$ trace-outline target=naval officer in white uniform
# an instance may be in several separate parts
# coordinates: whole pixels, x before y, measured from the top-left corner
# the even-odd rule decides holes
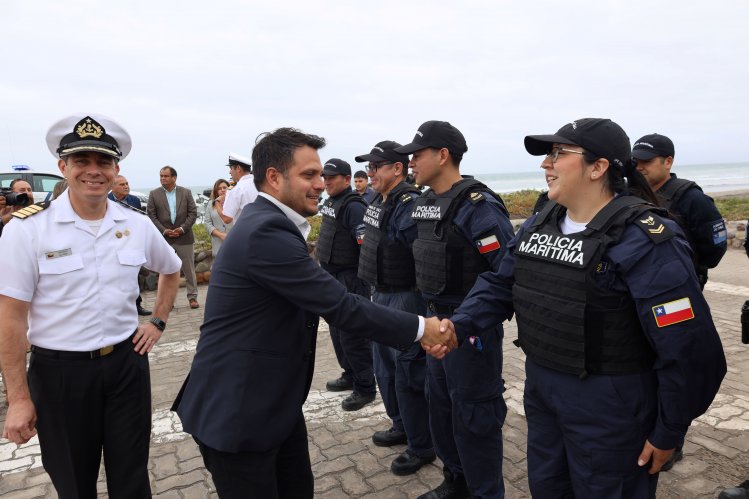
[[[26,443],[38,430],[43,464],[61,498],[95,498],[100,462],[103,451],[109,498],[136,498],[151,497],[147,468],[151,423],[151,396],[148,354],[161,337],[177,291],[181,262],[147,216],[107,199],[107,195],[119,170],[119,162],[130,152],[131,140],[127,132],[114,121],[103,116],[79,114],[62,119],[52,126],[47,135],[48,144],[69,187],[59,198],[44,206],[33,205],[16,213],[18,220],[7,227],[0,241],[0,318],[0,362],[8,394],[9,405],[2,436],[18,444]],[[153,318],[139,326],[135,302],[138,292],[136,275],[142,265],[161,274]],[[26,368],[26,342],[28,337],[32,351],[27,375]]]

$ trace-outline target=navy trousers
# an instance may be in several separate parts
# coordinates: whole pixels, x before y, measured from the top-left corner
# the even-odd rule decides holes
[[[528,442],[527,451],[529,483],[532,496],[553,499],[581,498],[614,499],[638,499],[655,498],[658,474],[648,475],[649,464],[643,467],[637,466],[637,460],[649,433],[654,426],[657,413],[656,379],[653,372],[623,375],[591,375],[581,380],[578,376],[549,369],[527,358],[524,404],[528,426]]]
[[[376,392],[376,385],[373,366],[372,348],[370,340],[355,334],[348,333],[330,324],[330,334],[337,360],[344,372],[343,377],[353,381],[353,390],[358,393],[365,394],[372,394]],[[370,297],[370,287],[363,281],[357,277],[357,269],[340,271],[332,274],[335,278],[345,286],[348,291],[366,297]]]
[[[375,370],[376,377],[388,416],[393,420],[393,427],[398,430],[405,431],[408,442],[408,448],[413,454],[423,457],[432,456],[434,452],[428,421],[428,406],[425,393],[426,355],[419,343],[415,342],[408,350],[402,352],[386,346],[373,343]],[[409,291],[387,293],[374,292],[373,301],[381,305],[422,315],[427,311],[420,294]]]
[[[503,397],[504,383],[501,377],[503,331],[501,326],[481,333],[482,350],[465,340],[458,349],[450,353],[442,361],[427,356],[427,393],[431,431],[437,454],[444,464],[446,474],[464,477],[473,498],[504,498],[505,489],[502,473],[503,446],[502,439],[502,427],[508,410]]]

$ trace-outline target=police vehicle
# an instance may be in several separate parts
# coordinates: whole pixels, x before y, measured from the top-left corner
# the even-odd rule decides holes
[[[21,179],[29,183],[32,187],[34,195],[34,202],[38,203],[51,199],[52,192],[55,186],[59,181],[64,180],[62,176],[56,173],[50,173],[32,169],[26,165],[14,165],[9,168],[0,168],[0,188],[6,189],[10,188],[11,182],[16,179]]]

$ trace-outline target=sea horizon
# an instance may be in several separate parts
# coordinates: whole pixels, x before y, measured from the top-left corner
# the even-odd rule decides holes
[[[749,163],[743,162],[739,163],[721,163],[711,164],[677,165],[672,168],[672,172],[681,178],[685,178],[695,182],[707,193],[717,193],[738,190],[749,190]],[[546,190],[546,184],[542,170],[540,168],[536,171],[481,173],[474,174],[474,178],[481,181],[493,190],[501,194],[529,189],[536,190]],[[191,190],[195,196],[202,194],[204,190],[211,189],[215,178],[205,185],[185,186]],[[132,187],[133,191],[140,192],[147,195],[156,186],[146,187]],[[471,171],[467,169],[464,173],[470,175]]]

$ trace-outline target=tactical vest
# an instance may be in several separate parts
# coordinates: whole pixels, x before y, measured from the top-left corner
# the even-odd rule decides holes
[[[434,295],[454,295],[465,296],[473,286],[479,274],[490,269],[489,263],[479,252],[472,240],[467,240],[465,236],[453,222],[454,217],[460,205],[465,201],[476,203],[484,200],[488,194],[499,200],[502,208],[506,212],[502,199],[478,180],[467,178],[458,182],[449,190],[439,196],[430,190],[416,200],[412,216],[417,223],[418,238],[413,245],[417,287],[422,291]]]
[[[670,174],[671,179],[664,184],[657,192],[660,201],[662,206],[671,213],[673,218],[681,227],[693,251],[693,263],[702,289],[708,279],[708,268],[700,264],[700,256],[694,235],[685,221],[684,216],[678,209],[679,202],[682,196],[689,190],[693,188],[699,189],[702,193],[701,187],[692,181],[678,178],[675,174]]]
[[[678,205],[678,203],[683,194],[693,187],[703,191],[695,182],[689,180],[677,178],[674,174],[671,174],[671,179],[659,189],[657,193],[662,202],[662,206],[668,210],[671,210],[672,206]]]
[[[529,358],[546,367],[584,377],[588,374],[617,374],[643,372],[652,369],[655,355],[640,324],[635,304],[629,293],[610,290],[597,285],[595,278],[596,273],[614,272],[602,258],[609,247],[617,243],[629,224],[634,223],[646,233],[655,245],[675,236],[658,215],[666,213],[634,196],[619,196],[606,205],[580,233],[564,235],[558,228],[566,209],[553,202],[548,203],[518,242],[514,252],[516,259],[513,302],[518,328],[518,343]]]
[[[351,235],[351,228],[344,227],[342,217],[348,204],[352,202],[366,204],[361,197],[352,190],[335,198],[328,198],[319,211],[323,217],[316,249],[316,255],[321,263],[341,267],[356,268],[359,260],[359,244]]]
[[[387,234],[388,223],[394,209],[399,205],[408,203],[422,194],[419,190],[405,182],[401,182],[392,189],[384,203],[380,202],[382,198],[379,194],[368,207],[364,219],[365,227],[364,240],[361,247],[358,272],[359,278],[375,286],[382,286],[396,289],[406,289],[413,288],[415,284],[414,262],[412,253],[410,248],[398,241],[390,239]]]

